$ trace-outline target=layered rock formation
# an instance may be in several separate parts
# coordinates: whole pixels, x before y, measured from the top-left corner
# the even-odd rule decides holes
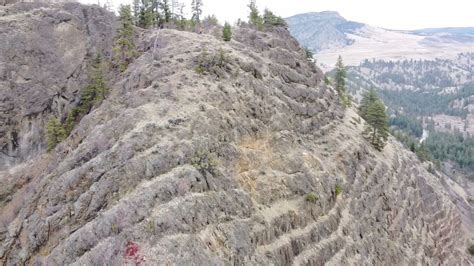
[[[469,264],[461,229],[459,214],[443,191],[437,178],[426,171],[416,158],[391,139],[384,152],[376,152],[362,137],[363,123],[352,109],[343,109],[334,90],[321,83],[324,74],[306,59],[304,51],[286,30],[280,29],[263,32],[243,28],[235,30],[235,40],[226,43],[210,35],[169,30],[149,31],[143,41],[144,52],[113,85],[111,93],[101,106],[82,119],[70,136],[51,153],[24,164],[0,173],[0,182],[7,185],[0,194],[0,256],[5,264],[66,265],[140,264],[145,265],[267,265],[367,264]]]
[[[114,15],[98,7],[84,6],[74,3],[67,3],[58,5],[35,3],[20,3],[0,8],[0,171],[44,152],[45,144],[43,129],[48,117],[52,114],[62,117],[79,101],[80,91],[88,83],[88,61],[99,52],[106,54],[110,52],[115,20]]]

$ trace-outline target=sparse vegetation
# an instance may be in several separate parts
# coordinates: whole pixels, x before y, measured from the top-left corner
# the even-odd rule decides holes
[[[71,133],[77,120],[82,116],[90,112],[90,111],[94,105],[99,104],[105,99],[109,91],[106,80],[105,75],[107,69],[107,65],[102,57],[100,53],[99,53],[94,60],[90,71],[90,75],[92,79],[92,83],[86,87],[83,91],[81,95],[81,100],[77,107],[73,108],[68,114],[65,123],[64,127],[67,135]]]
[[[48,121],[47,126],[47,150],[50,151],[54,149],[57,145],[67,137],[66,132],[64,128],[56,117],[53,117]]]
[[[226,52],[221,47],[216,53],[212,55],[205,50],[200,53],[196,60],[197,62],[197,66],[194,70],[199,74],[203,74],[212,73],[218,75],[221,71],[223,69],[228,65],[230,60]]]
[[[311,192],[312,193],[308,193],[305,197],[305,200],[308,202],[312,203],[316,203],[318,200],[319,199],[315,193]]]
[[[340,195],[342,192],[343,191],[341,186],[338,184],[336,184],[335,189],[335,193],[336,197]]]
[[[111,225],[111,230],[113,234],[118,234],[119,232],[117,224],[113,223]]]
[[[217,156],[215,153],[207,151],[208,150],[197,150],[194,155],[191,159],[191,163],[193,167],[194,167],[199,171],[203,173],[207,172],[211,174],[215,174],[216,172],[216,168],[218,164]]]
[[[156,230],[156,223],[154,221],[150,219],[146,224],[146,229],[149,234],[155,234]]]
[[[468,248],[468,251],[471,256],[474,256],[474,244],[472,245]]]
[[[107,95],[109,90],[106,83],[105,73],[107,67],[102,57],[99,53],[93,61],[90,72],[91,82],[82,92],[80,103],[69,112],[63,125],[57,117],[53,118],[48,121],[47,128],[47,133],[48,151],[53,150],[58,144],[69,136],[78,120],[83,116],[90,112],[90,111],[94,105],[99,104],[104,100]]]

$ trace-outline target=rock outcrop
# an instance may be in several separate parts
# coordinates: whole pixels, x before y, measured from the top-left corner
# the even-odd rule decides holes
[[[76,104],[80,97],[80,90],[85,87],[88,81],[88,61],[99,52],[106,54],[110,53],[115,19],[114,15],[98,7],[86,6],[75,3],[66,3],[59,5],[39,3],[19,3],[0,8],[0,171],[26,160],[31,159],[45,151],[45,142],[43,130],[45,123],[51,114],[62,117]]]
[[[459,214],[442,189],[438,179],[426,171],[419,161],[392,139],[383,152],[376,152],[362,137],[362,121],[352,109],[344,110],[335,91],[324,85],[322,72],[306,59],[304,51],[285,29],[261,32],[243,28],[235,30],[235,40],[225,43],[210,35],[168,30],[152,30],[145,34],[142,46],[144,51],[113,86],[111,93],[102,105],[83,118],[69,137],[52,152],[37,159],[0,173],[1,188],[0,195],[0,256],[7,265],[28,263],[39,265],[115,265],[126,264],[159,265],[248,265],[395,264],[469,264],[461,229]]]

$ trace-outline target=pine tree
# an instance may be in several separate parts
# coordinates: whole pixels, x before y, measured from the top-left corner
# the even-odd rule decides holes
[[[371,143],[377,150],[381,151],[384,147],[388,138],[389,131],[388,120],[388,116],[386,113],[385,106],[382,101],[377,100],[371,104],[368,108],[366,118],[367,123],[365,133],[368,134]]]
[[[113,48],[115,65],[118,67],[121,72],[125,71],[128,65],[132,61],[136,54],[134,40],[133,18],[131,13],[131,9],[129,5],[122,5],[119,12],[121,17],[119,18],[120,24],[114,44]]]
[[[336,65],[335,85],[336,90],[341,94],[345,93],[346,85],[346,70],[342,60],[342,58],[343,57],[339,56]]]
[[[139,26],[140,22],[141,10],[141,0],[134,0],[133,3],[133,21],[134,25]]]
[[[273,12],[266,8],[264,11],[263,20],[263,22],[265,26],[282,27],[288,27],[287,23],[286,22],[283,18],[280,17],[275,15]]]
[[[100,102],[104,100],[106,97],[107,92],[108,94],[108,89],[106,84],[105,75],[106,65],[102,56],[99,52],[94,60],[92,68],[92,73],[93,85],[95,89],[95,94],[94,101],[96,102]]]
[[[313,60],[314,56],[313,52],[308,48],[304,48],[306,57],[308,60]]]
[[[163,12],[164,18],[164,22],[169,23],[172,18],[172,11],[170,5],[169,0],[162,0],[161,4],[161,8]]]
[[[416,152],[416,147],[414,142],[411,142],[410,147],[410,151],[412,152]]]
[[[72,131],[76,122],[80,117],[85,115],[90,112],[93,106],[102,102],[106,97],[108,90],[105,73],[107,66],[104,59],[99,52],[94,60],[93,59],[92,66],[90,72],[91,83],[82,91],[81,95],[81,99],[78,105],[69,112],[65,121],[64,128],[67,137]]]
[[[328,76],[326,76],[325,75],[324,80],[325,85],[331,86],[332,84],[332,83]]]
[[[416,149],[416,153],[418,157],[421,161],[426,161],[431,160],[430,152],[428,150],[424,143],[421,143],[417,150]]]
[[[140,19],[140,24],[139,22],[140,27],[147,29],[152,27],[155,23],[156,19],[156,14],[155,10],[156,10],[158,5],[157,0],[142,0],[141,14]]]
[[[223,40],[226,41],[230,41],[232,36],[231,28],[230,24],[226,22],[224,25],[223,32]]]
[[[361,101],[361,103],[359,107],[359,112],[361,116],[361,117],[365,119],[367,115],[368,107],[378,100],[379,98],[376,92],[372,89],[371,90],[365,93]]]
[[[191,6],[192,14],[192,21],[196,23],[199,23],[202,15],[202,8],[203,4],[202,0],[192,0]]]
[[[335,83],[335,87],[338,92],[343,104],[345,107],[349,107],[351,105],[351,101],[346,91],[346,75],[347,75],[345,67],[343,63],[341,55],[340,57],[339,55],[336,65]]]
[[[184,14],[184,10],[185,6],[184,3],[175,2],[176,6],[174,13],[175,19],[175,23],[177,23],[178,27],[182,30],[186,29],[186,26],[188,21],[185,17]]]
[[[256,4],[256,0],[250,0],[250,2],[248,6],[250,10],[249,19],[249,24],[255,26],[258,30],[262,30],[263,28],[263,18],[260,16],[257,5]]]
[[[49,120],[47,124],[47,150],[50,151],[54,149],[57,145],[67,137],[65,130],[59,121],[56,117],[54,117]]]
[[[150,28],[156,26],[160,26],[166,23],[163,16],[163,7],[162,3],[163,4],[162,0],[148,0],[152,3],[150,3],[151,15],[150,14],[151,20],[151,25],[147,28]]]

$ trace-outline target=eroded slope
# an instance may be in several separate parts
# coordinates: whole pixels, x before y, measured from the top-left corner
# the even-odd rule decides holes
[[[168,264],[184,265],[263,264],[362,264],[467,263],[459,216],[451,203],[443,193],[436,178],[428,173],[416,159],[391,140],[383,153],[376,152],[361,138],[362,126],[353,110],[343,110],[333,89],[325,87],[321,82],[323,74],[305,59],[304,52],[284,29],[263,33],[240,28],[231,43],[224,43],[212,36],[169,30],[152,31],[146,35],[143,46],[150,48],[129,67],[103,104],[83,119],[69,138],[52,153],[30,163],[2,173],[1,181],[17,184],[1,203],[0,232],[1,245],[0,256],[8,265],[23,262],[64,265],[140,263],[145,265]],[[319,197],[315,204],[306,200],[310,192]],[[336,185],[341,186],[342,192],[338,197],[335,192]]]

